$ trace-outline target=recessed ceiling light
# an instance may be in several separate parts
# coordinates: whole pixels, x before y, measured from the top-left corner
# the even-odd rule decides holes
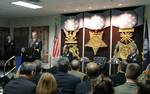
[[[79,11],[79,9],[74,9],[77,11]]]
[[[118,6],[122,6],[124,4],[119,3],[121,4],[118,4]]]
[[[16,1],[18,2],[14,2],[10,3],[12,4],[25,7],[33,9],[37,9],[42,8],[44,7],[37,5],[25,2],[21,1]]]
[[[91,5],[90,7],[89,5],[88,9],[92,9]]]
[[[64,10],[65,13],[67,10]]]
[[[105,8],[106,8],[106,6],[102,7]]]

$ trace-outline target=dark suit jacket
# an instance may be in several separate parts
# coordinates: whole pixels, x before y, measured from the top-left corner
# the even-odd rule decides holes
[[[74,94],[76,86],[77,86],[77,84],[81,82],[80,78],[74,76],[67,73],[59,72],[56,74],[55,73],[56,82],[57,80],[58,89],[64,94]]]
[[[4,45],[5,57],[6,60],[13,56],[14,54],[15,47],[14,42],[15,41],[10,41],[9,44],[7,40]]]
[[[26,77],[21,77],[19,78],[18,78],[9,82],[4,88],[4,93],[2,94],[35,94],[35,84],[31,81],[25,78]]]
[[[92,80],[88,79],[86,80],[85,80],[77,85],[75,92],[75,94],[88,94],[89,91],[90,93],[91,89],[91,81]]]
[[[32,42],[31,40],[30,44],[30,48],[34,49],[33,50],[32,55],[33,59],[40,59],[41,57],[42,43],[42,41],[37,39],[35,42]],[[38,50],[38,51],[37,52],[37,50]]]
[[[137,54],[129,54],[127,58],[127,62],[130,63],[135,63],[141,66],[142,62],[142,60],[141,55]]]
[[[40,72],[36,72],[36,73],[33,79],[33,82],[37,85],[40,78],[42,74]]]
[[[113,83],[113,86],[116,86],[124,84],[126,81],[125,73],[118,72],[117,74],[110,76],[111,79]]]

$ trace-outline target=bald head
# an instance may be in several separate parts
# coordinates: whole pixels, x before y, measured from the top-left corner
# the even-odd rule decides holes
[[[74,70],[78,70],[80,67],[80,62],[77,60],[73,60],[71,63],[71,68]]]
[[[98,76],[99,74],[99,67],[96,63],[90,62],[92,63],[88,63],[86,68],[87,70],[87,74],[90,78],[94,78]]]

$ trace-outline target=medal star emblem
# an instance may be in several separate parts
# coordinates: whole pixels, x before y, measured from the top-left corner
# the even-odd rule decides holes
[[[106,43],[102,40],[103,35],[103,31],[101,32],[96,33],[91,31],[89,32],[90,36],[90,39],[85,46],[87,47],[91,47],[93,49],[94,53],[95,56],[99,48],[106,47],[107,47]]]
[[[123,32],[120,34],[121,40],[119,41],[124,42],[127,44],[129,41],[129,43],[133,41],[132,38],[132,33],[128,32],[124,32],[123,34]]]

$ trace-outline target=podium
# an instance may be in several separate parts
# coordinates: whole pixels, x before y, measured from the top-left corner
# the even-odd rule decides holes
[[[39,52],[32,48],[16,48],[15,55],[17,57],[22,56],[22,62],[27,61],[28,62],[32,62],[37,59],[40,59],[40,52]],[[22,51],[22,49],[23,49],[23,50]]]
[[[22,54],[23,57],[25,61],[31,61],[31,62],[37,59],[41,59],[40,55],[41,53],[36,50],[32,48],[26,48],[25,52],[23,53]]]

